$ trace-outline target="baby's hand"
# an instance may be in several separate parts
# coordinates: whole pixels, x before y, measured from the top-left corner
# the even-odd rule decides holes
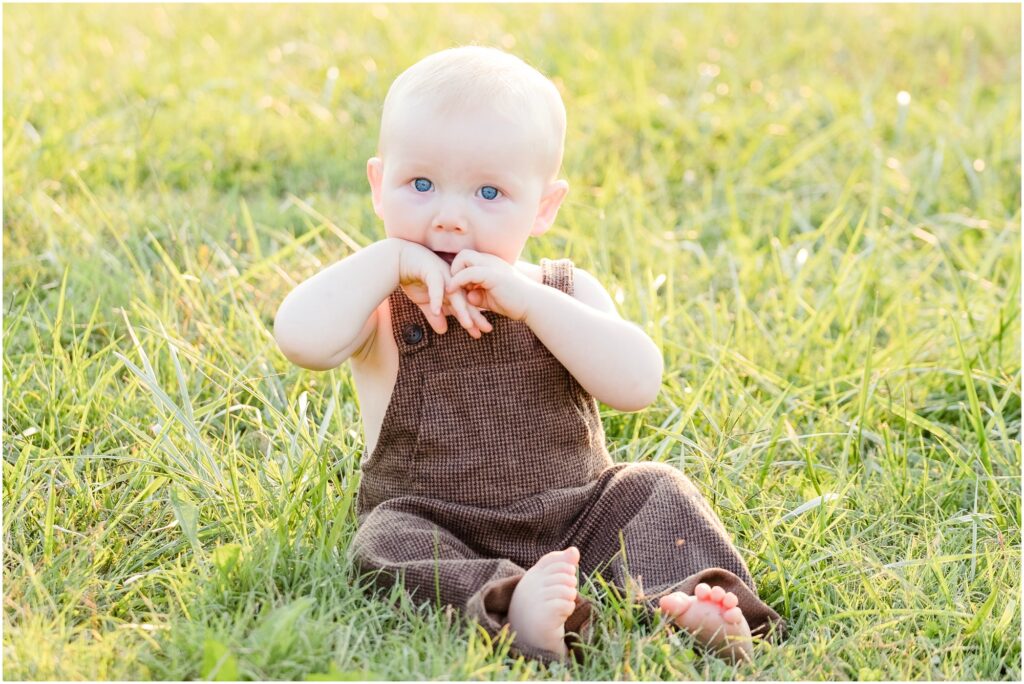
[[[473,338],[480,338],[483,332],[490,332],[493,328],[480,311],[479,307],[469,304],[463,291],[446,292],[451,278],[451,269],[446,262],[424,246],[404,240],[399,255],[399,281],[403,290],[412,302],[419,306],[431,327],[440,335],[447,331],[446,315],[454,315]]]
[[[470,304],[467,300],[466,293],[461,290],[451,293],[446,293],[442,310],[442,318],[451,315],[455,316],[472,337],[479,339],[484,332],[491,332],[493,328],[492,324],[482,315],[480,307]],[[444,267],[448,267],[446,262]]]
[[[451,266],[451,278],[447,285],[447,293],[464,291],[469,303],[478,307],[488,309],[514,320],[521,321],[526,317],[530,289],[535,283],[511,265],[499,257],[471,250],[463,250],[458,253]]]

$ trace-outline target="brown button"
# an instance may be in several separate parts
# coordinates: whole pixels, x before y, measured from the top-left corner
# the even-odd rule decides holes
[[[405,327],[403,331],[403,338],[406,343],[410,345],[418,344],[424,338],[424,332],[422,327],[417,324],[410,324]]]

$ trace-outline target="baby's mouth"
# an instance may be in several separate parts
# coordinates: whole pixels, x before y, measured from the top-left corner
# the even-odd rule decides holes
[[[444,252],[434,251],[435,254],[451,266],[453,262],[457,255],[457,253],[448,252]]]

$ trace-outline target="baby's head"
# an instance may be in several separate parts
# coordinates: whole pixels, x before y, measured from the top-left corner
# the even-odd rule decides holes
[[[569,185],[557,177],[562,158],[565,130],[565,110],[557,89],[547,78],[518,58],[493,48],[459,47],[432,54],[403,72],[392,84],[384,103],[377,157],[369,159],[367,169],[376,213],[384,222],[387,235],[420,243],[439,253],[453,254],[465,248],[492,254],[514,263],[530,235],[542,235],[552,224]]]

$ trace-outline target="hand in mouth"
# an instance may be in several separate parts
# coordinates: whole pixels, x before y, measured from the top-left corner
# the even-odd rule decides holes
[[[434,251],[435,254],[451,266],[453,262],[457,255],[457,253],[453,252],[448,252]]]

